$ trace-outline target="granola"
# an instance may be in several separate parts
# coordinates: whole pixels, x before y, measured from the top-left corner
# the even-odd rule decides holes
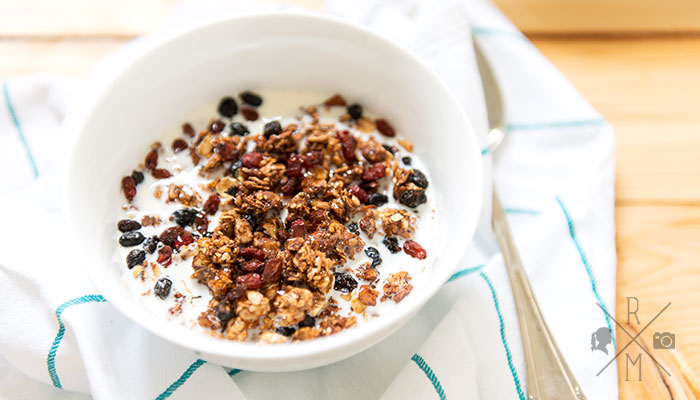
[[[269,345],[308,340],[337,333],[384,313],[379,311],[403,300],[430,266],[430,228],[431,209],[423,204],[432,202],[425,169],[413,152],[413,143],[398,136],[388,120],[372,118],[358,103],[350,104],[338,93],[281,119],[260,119],[268,115],[286,115],[278,111],[266,111],[262,96],[246,91],[240,98],[226,97],[216,106],[219,116],[182,125],[182,134],[168,146],[166,141],[154,143],[137,169],[119,181],[127,201],[118,225],[119,253],[133,285],[154,310],[166,304],[167,318],[191,326],[213,336],[234,341],[252,341]],[[239,101],[245,102],[245,114],[238,107]]]

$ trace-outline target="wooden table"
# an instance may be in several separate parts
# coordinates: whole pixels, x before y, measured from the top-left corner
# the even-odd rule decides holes
[[[639,383],[634,366],[626,382],[624,361],[618,364],[621,399],[675,399],[700,397],[700,319],[696,314],[700,300],[700,70],[700,4],[695,0],[496,0],[501,8],[614,126],[618,140],[617,196],[616,205],[618,268],[617,318],[630,332],[636,332],[670,301],[672,306],[640,338],[646,347],[672,374],[669,378],[646,359],[643,363],[643,381]],[[153,29],[179,0],[61,0],[0,0],[0,79],[19,74],[44,73],[84,76],[99,59],[130,39]],[[675,332],[676,350],[655,350],[652,344],[654,331]],[[639,298],[639,326],[634,319],[627,323],[627,296]],[[286,0],[311,8],[319,8],[321,0]],[[625,333],[618,329],[618,342],[621,347],[630,340]],[[629,348],[632,359],[639,353],[634,344]]]

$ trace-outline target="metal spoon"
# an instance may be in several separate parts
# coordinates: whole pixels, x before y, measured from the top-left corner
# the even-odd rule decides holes
[[[492,211],[492,224],[503,255],[512,290],[518,316],[526,367],[526,376],[528,400],[542,400],[555,399],[559,400],[576,399],[586,399],[582,391],[556,344],[541,313],[515,245],[494,185]],[[495,151],[502,141],[505,133],[505,108],[497,81],[478,43],[474,39],[474,45],[478,67],[482,82],[487,109],[489,128],[487,139],[487,149],[491,152]]]

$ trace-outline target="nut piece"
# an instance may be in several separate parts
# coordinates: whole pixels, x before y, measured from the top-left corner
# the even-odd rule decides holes
[[[369,306],[375,306],[377,302],[376,302],[379,292],[367,285],[363,285],[360,290],[358,296],[359,301],[363,303],[364,305]]]
[[[382,298],[382,302],[389,298],[397,303],[399,302],[412,291],[413,287],[409,282],[412,278],[406,271],[401,271],[389,276],[383,288],[384,290],[384,295]]]
[[[385,209],[382,209],[378,211],[380,221],[383,229],[386,236],[398,236],[409,239],[411,238],[415,229],[415,224],[416,218],[410,215],[406,210],[400,209],[394,209],[389,208]]]
[[[237,304],[236,312],[240,319],[247,321],[255,321],[269,312],[271,308],[269,300],[257,291],[250,290],[246,292],[246,298],[240,300]]]

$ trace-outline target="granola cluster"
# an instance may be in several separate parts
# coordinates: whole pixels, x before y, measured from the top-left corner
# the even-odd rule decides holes
[[[165,202],[182,206],[166,221],[157,216],[145,216],[119,239],[124,248],[143,244],[143,249],[133,249],[126,258],[129,269],[136,265],[142,270],[149,265],[147,254],[154,254],[153,269],[166,268],[175,260],[191,260],[192,279],[208,288],[212,298],[196,322],[213,335],[236,341],[253,340],[270,344],[311,339],[336,333],[356,325],[358,316],[366,317],[367,309],[385,301],[399,302],[413,290],[410,273],[403,271],[392,274],[379,286],[382,259],[375,247],[366,247],[361,234],[370,239],[380,234],[392,254],[401,250],[397,239],[410,240],[416,230],[416,216],[408,209],[387,207],[389,193],[399,203],[412,209],[426,202],[427,180],[423,174],[395,157],[398,148],[381,143],[372,135],[356,135],[331,123],[320,122],[318,107],[346,107],[343,96],[334,95],[323,104],[304,108],[304,117],[284,126],[278,121],[267,122],[260,134],[251,134],[245,125],[234,121],[228,130],[222,119],[214,120],[197,134],[190,124],[183,125],[183,136],[172,143],[173,152],[186,154],[208,183],[197,187],[161,181],[179,172],[158,167],[159,143],[153,146],[140,170],[122,179],[122,188],[129,203],[135,198],[144,173],[149,173],[160,182],[152,195]],[[395,136],[394,128],[385,120],[367,118],[358,104],[352,104],[338,120],[364,133],[377,131],[385,137]],[[263,102],[259,95],[244,91],[240,108],[233,98],[223,98],[218,111],[226,119],[240,112],[250,121],[259,118],[256,109]],[[168,298],[172,281],[162,276],[154,288],[154,294],[163,299]],[[154,227],[168,223],[162,234],[146,238],[139,232],[141,225]],[[352,271],[346,264],[363,250],[371,260]],[[185,297],[178,292],[171,313],[180,314]],[[347,301],[351,312],[344,314],[338,300]],[[397,143],[407,150],[412,149],[412,143],[402,139]],[[414,257],[415,246],[405,252]]]

